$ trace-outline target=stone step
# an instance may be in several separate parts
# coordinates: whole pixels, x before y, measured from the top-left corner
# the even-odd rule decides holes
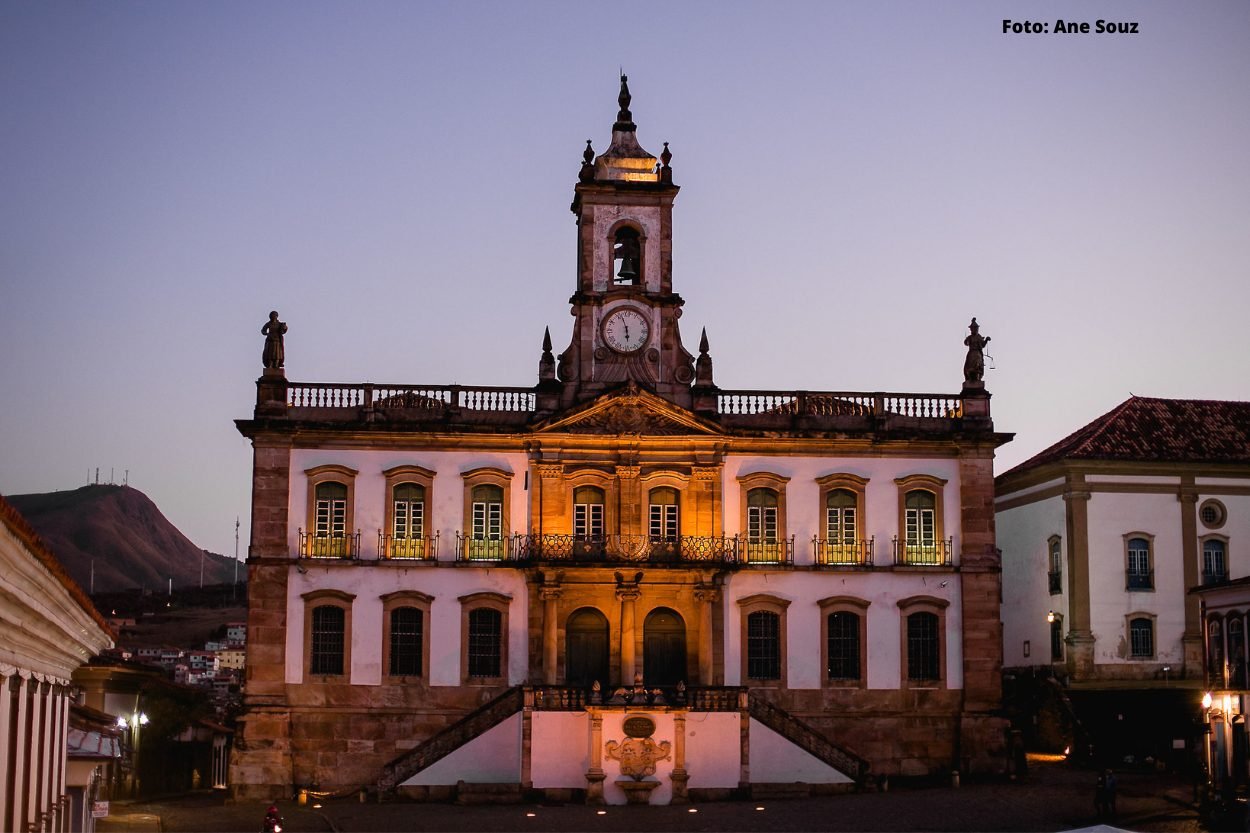
[[[471,783],[459,781],[456,788],[456,803],[466,805],[495,804],[514,804],[521,803],[523,796],[522,784],[516,783]]]
[[[803,782],[789,782],[785,783],[753,783],[749,786],[752,800],[767,799],[789,799],[808,798],[811,794],[811,785]]]

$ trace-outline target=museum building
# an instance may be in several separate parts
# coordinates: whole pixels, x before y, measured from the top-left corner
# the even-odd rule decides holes
[[[849,790],[883,776],[1004,771],[1007,723],[1001,716],[1000,560],[994,533],[993,452],[1011,436],[995,432],[982,376],[982,339],[973,320],[960,391],[946,394],[720,389],[715,383],[706,333],[692,353],[683,341],[672,267],[673,206],[678,193],[667,144],[658,159],[639,146],[625,77],[608,150],[596,156],[588,141],[573,197],[578,252],[571,339],[558,357],[544,335],[536,384],[514,387],[288,382],[279,316],[271,314],[254,416],[236,423],[254,449],[245,706],[229,779],[237,798],[289,795],[293,789],[445,797],[553,795],[596,803],[663,803],[765,792]]]

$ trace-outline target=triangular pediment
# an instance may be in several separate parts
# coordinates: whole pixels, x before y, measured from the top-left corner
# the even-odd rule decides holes
[[[625,388],[605,394],[590,402],[553,416],[535,428],[537,433],[560,433],[606,435],[620,435],[624,434],[656,436],[689,435],[718,435],[723,433],[717,425],[654,394],[631,385]]]

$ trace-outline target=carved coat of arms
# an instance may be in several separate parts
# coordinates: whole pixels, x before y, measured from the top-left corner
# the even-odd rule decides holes
[[[629,738],[622,742],[610,741],[605,745],[605,752],[608,758],[619,761],[621,774],[641,781],[646,777],[655,774],[657,762],[670,759],[671,741],[663,741],[657,744],[652,738]]]

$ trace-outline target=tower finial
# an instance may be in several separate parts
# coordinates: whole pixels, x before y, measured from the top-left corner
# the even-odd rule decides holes
[[[618,97],[619,110],[616,122],[613,127],[613,131],[636,131],[636,126],[632,120],[632,114],[629,108],[632,98],[628,86],[628,76],[622,72],[620,76],[620,91]]]

